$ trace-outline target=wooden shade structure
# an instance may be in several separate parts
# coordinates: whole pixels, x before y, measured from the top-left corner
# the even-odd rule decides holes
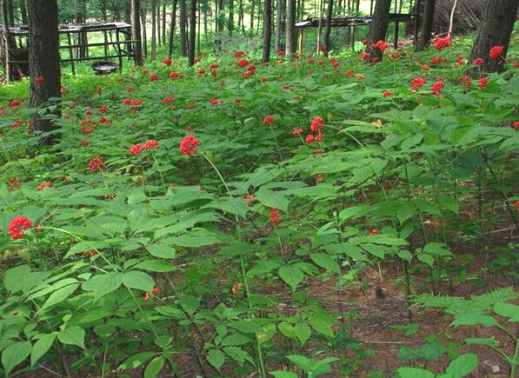
[[[60,37],[60,49],[68,50],[69,57],[65,59],[60,59],[60,63],[71,63],[72,73],[75,74],[75,62],[115,59],[118,60],[119,68],[123,68],[123,57],[131,58],[135,55],[133,45],[137,42],[131,39],[132,31],[132,26],[126,23],[118,22],[94,22],[96,23],[61,25],[59,27],[59,35],[66,35],[66,43],[64,44]],[[9,48],[7,41],[4,35],[4,42],[7,78],[11,77],[11,70],[14,65],[28,65],[27,55],[23,53],[23,41],[28,39],[29,31],[27,26],[17,26],[9,28],[9,37],[13,42],[18,38],[21,43],[15,44],[15,48]],[[102,32],[104,36],[104,42],[88,43],[88,34]],[[89,50],[93,47],[103,47],[104,54],[100,56],[90,56]],[[73,44],[73,36],[77,43]]]

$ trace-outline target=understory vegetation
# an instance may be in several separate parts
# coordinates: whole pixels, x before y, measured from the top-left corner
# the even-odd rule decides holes
[[[2,271],[0,314],[1,366],[6,377],[34,371],[69,376],[285,377],[422,377],[516,376],[519,357],[517,288],[519,219],[519,83],[517,39],[513,36],[503,74],[478,75],[479,62],[468,62],[470,42],[463,38],[416,53],[413,48],[385,49],[383,62],[369,65],[362,56],[347,53],[335,58],[311,57],[291,60],[280,57],[265,66],[238,49],[219,56],[202,56],[192,68],[182,61],[159,58],[112,75],[63,78],[62,116],[56,118],[54,101],[37,110],[28,106],[28,80],[0,89],[0,243]],[[54,119],[60,141],[52,146],[41,146],[30,121],[35,111]],[[385,344],[377,344],[372,335],[384,335]]]

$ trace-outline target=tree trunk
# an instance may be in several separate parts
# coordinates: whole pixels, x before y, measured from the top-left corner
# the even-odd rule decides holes
[[[208,31],[209,33],[208,26],[208,8],[209,8],[208,4],[208,0],[204,0],[203,5],[203,15],[204,21],[203,19],[204,25],[204,40],[206,47],[208,44]]]
[[[142,35],[142,46],[143,54],[146,58],[148,54],[147,33],[147,4],[146,0],[143,0],[142,7],[143,10],[141,15],[142,23],[141,27]]]
[[[295,10],[296,0],[287,0],[287,11],[286,30],[285,34],[286,38],[286,47],[285,49],[286,53],[286,57],[291,60],[295,51],[295,16],[296,8]]]
[[[243,34],[245,35],[244,15],[243,1],[244,0],[239,0],[239,10],[238,29],[240,29],[242,33]]]
[[[13,72],[14,72],[13,68],[7,61],[7,57],[11,60],[10,55],[10,50],[16,48],[14,42],[10,35],[9,29],[8,10],[6,0],[0,0],[0,3],[2,15],[2,20],[3,36],[6,42],[5,44],[3,39],[0,39],[0,43],[2,44],[2,48],[0,48],[0,52],[3,49],[9,50],[5,52],[6,56],[5,65],[5,70],[7,77],[8,81],[14,78]]]
[[[196,22],[197,4],[196,0],[191,0],[190,22],[189,45],[189,66],[194,65],[196,45]]]
[[[222,46],[223,30],[224,26],[223,19],[224,14],[223,9],[223,0],[217,0],[216,5],[217,5],[216,18],[216,50],[217,52],[221,52]]]
[[[473,46],[471,54],[470,62],[473,62],[475,58],[480,58],[484,59],[483,69],[487,72],[502,72],[504,68],[504,64],[511,36],[519,5],[519,0],[487,0],[476,39]],[[498,59],[492,60],[489,57],[489,52],[493,46],[504,46],[503,52],[499,55]]]
[[[151,46],[151,59],[154,60],[156,56],[156,52],[157,42],[156,37],[157,29],[156,8],[156,0],[151,0],[152,25]]]
[[[388,27],[389,19],[389,15],[391,3],[391,0],[377,0],[374,11],[373,20],[371,27],[370,38],[370,45],[375,43],[381,40],[385,41]],[[371,48],[372,59],[378,59],[378,61],[382,60],[383,55],[379,48]]]
[[[166,34],[167,26],[166,28],[167,22],[167,0],[164,0],[163,2],[162,21],[162,26],[163,24],[162,30],[162,34],[161,38],[163,46],[164,45],[166,45]]]
[[[156,17],[157,31],[157,35],[156,37],[157,41],[157,45],[160,46],[162,45],[162,37],[161,39],[162,31],[162,25],[163,27],[161,20],[161,7],[160,0],[157,1],[156,10]]]
[[[135,65],[138,66],[142,65],[142,44],[141,39],[140,16],[140,0],[131,0],[131,10],[132,32],[132,38],[135,42],[136,40],[133,50],[135,54],[134,59]]]
[[[277,0],[276,18],[276,22],[275,45],[275,50],[276,54],[283,49],[281,41],[286,27],[285,23],[286,15],[286,0]]]
[[[52,98],[60,98],[61,94],[59,43],[58,20],[58,9],[57,0],[48,0],[44,2],[40,0],[28,0],[29,51],[29,62],[31,90],[30,104],[31,108],[37,108],[48,102]],[[53,120],[46,117],[44,118],[36,113],[33,118],[35,130],[47,133],[56,130],[58,126],[54,124]],[[55,134],[43,135],[42,143],[48,145],[52,144],[58,141],[59,137]],[[58,106],[54,112],[55,117],[60,117],[60,111]],[[43,80],[42,84],[35,81],[40,76]]]
[[[250,23],[250,28],[249,26],[250,35],[253,36],[254,25],[255,7],[255,0],[252,0],[251,2],[251,6]]]
[[[168,52],[168,56],[170,59],[173,55],[174,47],[174,38],[176,26],[176,17],[177,5],[178,1],[177,0],[173,0],[173,7],[172,11],[171,22],[169,38]]]
[[[187,19],[186,0],[179,0],[180,4],[180,20],[179,18],[180,26],[180,45],[181,47],[180,52],[181,56],[186,57],[187,55],[187,45],[186,41],[187,41],[186,25]]]
[[[229,12],[228,27],[229,35],[232,36],[234,28],[234,0],[229,0]]]
[[[325,49],[325,53],[327,56],[330,48],[331,23],[333,12],[333,0],[328,0],[326,19],[326,24],[324,41]]]
[[[432,34],[432,30],[434,15],[435,6],[436,0],[425,0],[424,8],[423,17],[420,35],[418,50],[422,50],[430,44]]]
[[[20,12],[23,26],[28,24],[28,20],[26,4],[26,0],[20,0]]]
[[[264,6],[263,19],[264,23],[263,28],[263,49],[262,62],[265,63],[269,62],[270,58],[271,43],[272,35],[272,4],[271,0],[264,0]]]
[[[13,1],[15,0],[6,0],[7,2],[8,15],[9,21],[9,25],[14,26],[16,25],[16,22],[14,14],[14,6]]]

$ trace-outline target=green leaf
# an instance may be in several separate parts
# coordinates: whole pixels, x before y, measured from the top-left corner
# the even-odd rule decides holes
[[[241,364],[246,361],[248,361],[252,364],[254,362],[250,356],[249,353],[241,349],[241,348],[231,346],[229,347],[224,347],[223,350],[226,354],[234,360]]]
[[[450,325],[455,327],[460,326],[482,325],[485,327],[491,327],[499,325],[496,319],[489,315],[484,314],[476,312],[466,312],[461,314],[457,314],[454,320]]]
[[[157,306],[159,307],[155,307],[155,311],[165,316],[170,317],[177,320],[182,320],[186,319],[186,315],[179,309],[173,307],[167,306]]]
[[[288,210],[289,201],[284,194],[278,191],[273,191],[262,186],[255,194],[255,198],[264,206],[270,208],[275,208],[287,212]]]
[[[63,344],[70,345],[78,346],[83,349],[85,349],[84,342],[85,334],[85,330],[77,326],[73,326],[59,332],[57,335],[58,340]]]
[[[342,210],[339,214],[339,218],[342,222],[351,218],[353,218],[353,219],[359,215],[365,210],[365,206],[354,206]]]
[[[397,254],[399,258],[405,261],[410,264],[413,258],[413,256],[410,251],[406,250],[399,250]]]
[[[500,302],[495,304],[494,309],[495,313],[504,317],[509,318],[508,321],[511,322],[519,322],[519,306],[512,304]]]
[[[294,332],[300,343],[302,347],[310,337],[312,332],[310,327],[306,324],[304,323],[297,323],[294,327]]]
[[[429,267],[433,268],[434,261],[434,257],[428,254],[426,254],[422,253],[422,254],[417,255],[417,259],[427,264]]]
[[[31,353],[31,366],[34,366],[39,359],[46,354],[53,344],[56,337],[57,336],[53,333],[43,335],[33,346]]]
[[[396,215],[400,223],[400,224],[404,224],[405,221],[409,219],[415,215],[415,209],[409,204],[405,205],[407,206],[402,206],[398,211]]]
[[[322,334],[328,337],[332,338],[334,337],[334,333],[332,328],[331,325],[323,321],[314,319],[310,319],[308,322],[311,327],[317,332]]]
[[[494,338],[468,338],[464,340],[467,345],[482,345],[491,347],[495,347],[496,346],[496,342]]]
[[[276,378],[298,378],[298,376],[296,373],[285,371],[271,371],[273,372],[269,372],[269,374]]]
[[[155,284],[153,279],[147,274],[143,272],[131,271],[123,274],[122,277],[122,281],[123,285],[127,287],[127,288],[141,290],[147,292],[151,292]]]
[[[252,340],[246,336],[239,333],[234,333],[226,337],[223,340],[221,344],[223,346],[228,346],[243,345],[248,343]]]
[[[151,255],[155,257],[167,259],[171,259],[175,258],[176,252],[174,248],[168,245],[164,244],[150,244],[152,245],[147,245],[146,249]]]
[[[440,204],[442,206],[455,214],[459,214],[459,208],[457,199],[453,196],[442,195],[438,195],[438,201]]]
[[[123,363],[121,363],[117,369],[118,370],[132,369],[136,368],[140,366],[149,360],[154,356],[158,354],[154,352],[142,352],[134,355],[125,360]]]
[[[424,369],[407,367],[403,367],[398,369],[397,372],[398,373],[400,378],[434,378],[435,374],[429,371]]]
[[[297,287],[304,279],[304,275],[299,268],[292,266],[282,266],[278,271],[279,277],[292,288],[293,291],[295,291]]]
[[[280,333],[289,338],[294,339],[295,339],[294,329],[292,325],[290,323],[284,322],[282,322],[278,324],[278,328],[280,332]]]
[[[27,341],[28,342],[15,342],[5,348],[2,353],[1,360],[2,364],[4,368],[6,377],[10,376],[10,373],[15,367],[21,363],[30,355],[31,351],[31,343]]]
[[[82,288],[86,291],[93,291],[94,297],[96,300],[109,293],[116,290],[121,286],[122,282],[122,274],[118,272],[112,272],[104,274],[100,274],[93,277],[90,280],[83,284]]]
[[[447,368],[445,372],[451,374],[455,378],[462,378],[466,376],[476,369],[478,365],[478,358],[476,354],[469,353],[460,356],[451,362]]]
[[[179,299],[179,303],[182,308],[187,314],[192,315],[198,308],[200,304],[200,299],[193,296],[186,295]]]
[[[212,349],[207,353],[206,357],[209,363],[218,370],[219,370],[222,365],[224,364],[225,360],[225,356],[223,352],[217,349]]]
[[[315,253],[310,255],[310,259],[317,265],[332,273],[340,274],[340,267],[339,265],[332,256],[322,253]]]
[[[140,269],[152,272],[170,272],[175,271],[176,267],[168,262],[160,260],[148,260],[142,262],[138,264],[133,268],[138,269]]]
[[[160,356],[155,358],[146,366],[146,368],[144,372],[144,378],[153,378],[159,375],[164,365],[164,357]]]
[[[44,304],[42,306],[38,311],[37,314],[41,313],[46,309],[63,301],[69,297],[79,286],[79,284],[73,284],[75,285],[70,285],[58,290],[51,294]]]

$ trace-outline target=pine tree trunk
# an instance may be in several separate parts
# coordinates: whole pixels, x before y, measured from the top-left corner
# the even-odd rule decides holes
[[[180,26],[180,52],[181,56],[186,57],[187,55],[187,42],[186,44],[187,38],[186,27],[187,19],[186,0],[179,0],[180,4],[180,20],[179,18]]]
[[[285,49],[287,58],[292,60],[295,50],[295,15],[296,11],[295,7],[296,3],[295,0],[287,0],[287,10],[286,29],[285,33],[286,39],[286,45]]]
[[[245,36],[246,31],[245,30],[244,19],[244,15],[243,0],[239,0],[239,14],[238,27]]]
[[[418,49],[422,50],[429,45],[431,40],[433,23],[435,6],[436,0],[425,0],[423,17],[421,30]]]
[[[232,36],[234,29],[234,0],[229,0],[229,12],[228,27],[229,35]]]
[[[208,0],[204,0],[203,9],[203,15],[204,21],[203,19],[204,25],[204,42],[207,47],[208,45],[208,31],[209,33],[208,26],[208,10],[209,6],[208,4]]]
[[[48,0],[44,2],[40,0],[28,0],[29,51],[29,62],[31,90],[30,104],[31,108],[37,108],[48,102],[52,98],[60,98],[61,94],[59,43],[58,20],[58,9],[57,0]],[[52,119],[47,117],[43,118],[36,113],[33,118],[35,131],[51,132],[57,129],[57,125],[54,124]],[[42,143],[48,145],[52,144],[58,141],[59,137],[55,134],[43,136]],[[55,116],[59,117],[61,113],[58,106],[54,112]],[[43,83],[37,83],[35,79],[39,77],[43,79]]]
[[[166,28],[167,22],[167,0],[164,0],[163,2],[162,21],[162,26],[163,24],[162,30],[162,34],[161,38],[163,46],[164,45],[166,45],[166,34],[167,26]]]
[[[157,21],[156,20],[157,28],[157,35],[156,37],[157,41],[157,45],[160,46],[162,45],[162,30],[163,24],[162,26],[161,7],[160,0],[158,0],[157,3],[156,15]]]
[[[141,16],[142,22],[141,26],[142,38],[142,43],[143,57],[147,57],[148,53],[147,28],[147,1],[143,0],[142,5],[142,11]]]
[[[157,38],[156,40],[157,28],[156,7],[156,0],[151,0],[152,25],[151,46],[151,59],[154,60],[156,56]]]
[[[0,0],[0,4],[2,15],[2,21],[3,37],[0,41],[1,45],[0,52],[4,49],[14,49],[15,45],[12,37],[10,36],[9,27],[10,26],[8,18],[8,9],[6,0]],[[13,67],[7,63],[7,56],[11,53],[6,51],[5,69],[8,81],[15,78],[14,73]],[[2,39],[5,38],[5,41]],[[4,42],[7,41],[7,43]]]
[[[252,0],[251,3],[251,8],[250,21],[249,32],[250,30],[250,35],[253,36],[254,25],[255,7],[255,0]]]
[[[333,12],[333,0],[328,0],[327,8],[326,21],[325,35],[324,39],[325,51],[326,56],[329,52],[330,46],[331,24],[331,23]]]
[[[28,20],[26,4],[26,0],[20,0],[20,12],[23,26],[28,24]]]
[[[142,44],[141,39],[140,16],[140,0],[131,0],[131,12],[132,34],[132,40],[136,41],[133,49],[135,55],[134,58],[135,65],[138,66],[142,65]]]
[[[168,49],[168,56],[170,59],[173,55],[174,47],[174,40],[176,25],[176,17],[177,5],[178,1],[177,0],[173,0],[173,6],[171,20]]]
[[[285,0],[277,0],[276,19],[275,47],[275,54],[279,53],[282,49],[281,41],[286,27],[284,20],[285,20],[286,8],[286,4]]]
[[[217,0],[216,23],[216,50],[217,52],[221,52],[222,47],[223,29],[224,28],[223,17],[224,13],[223,8],[223,0]]]
[[[373,21],[371,26],[370,39],[370,45],[375,43],[381,40],[385,41],[388,28],[389,18],[389,13],[391,4],[391,0],[377,0],[373,17]],[[383,55],[381,51],[375,48],[370,50],[372,55],[372,59],[382,60]]]
[[[189,66],[194,65],[196,45],[196,22],[197,4],[197,0],[191,0],[190,22],[189,45]]]
[[[477,58],[484,59],[483,69],[487,72],[503,72],[504,65],[511,36],[519,5],[519,0],[487,0],[476,39],[473,46],[471,54],[470,62]],[[496,60],[489,59],[489,52],[493,46],[504,46],[504,50]]]
[[[269,62],[270,58],[271,43],[272,35],[272,4],[271,0],[264,0],[263,25],[263,49],[262,62],[265,63]]]

